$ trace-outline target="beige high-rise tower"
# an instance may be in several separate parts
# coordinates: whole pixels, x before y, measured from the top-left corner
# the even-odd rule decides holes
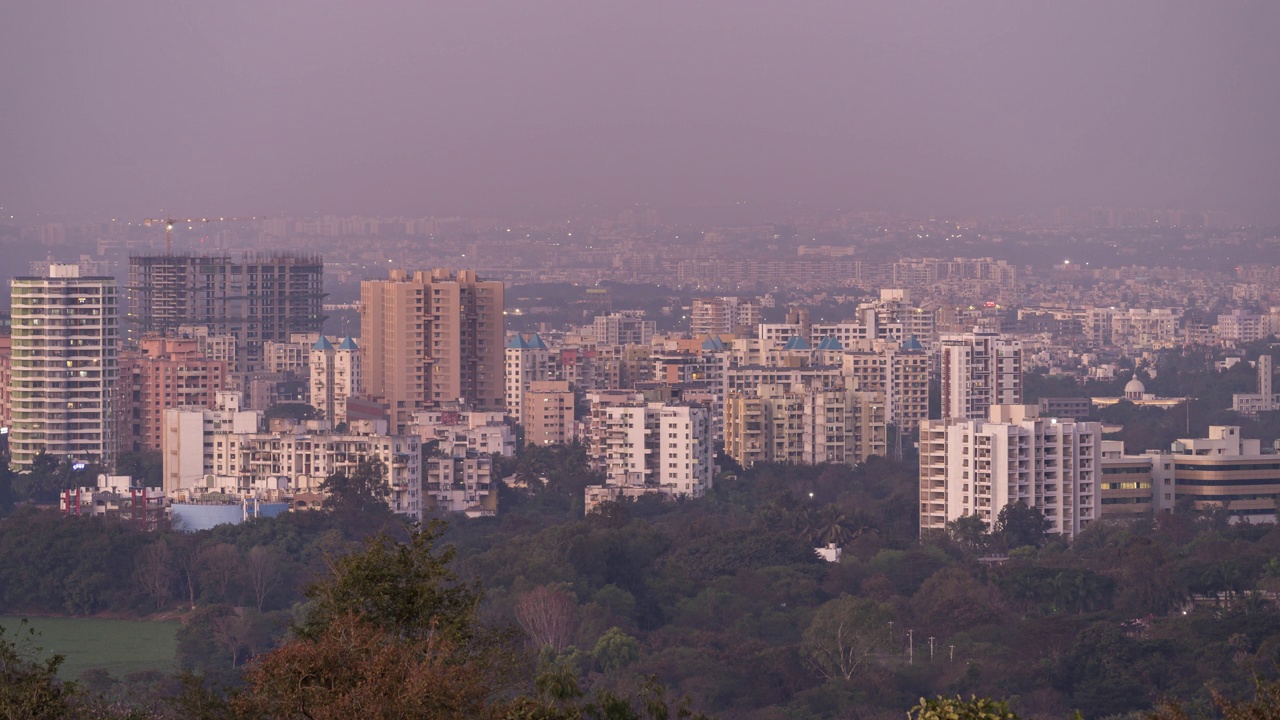
[[[361,288],[361,343],[365,393],[388,403],[394,432],[403,432],[414,411],[459,401],[481,411],[504,409],[504,285],[499,281],[479,281],[474,271],[437,269],[430,272],[392,270],[388,280],[363,281]]]

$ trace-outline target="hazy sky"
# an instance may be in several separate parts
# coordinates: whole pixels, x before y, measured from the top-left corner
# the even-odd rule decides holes
[[[1280,1],[1153,2],[1138,0],[910,0],[811,2],[656,0],[403,0],[5,1],[0,14],[0,207],[141,217],[166,209],[182,214],[500,213],[634,202],[687,205],[741,201],[948,213],[1040,211],[1060,205],[1221,207],[1280,222]]]

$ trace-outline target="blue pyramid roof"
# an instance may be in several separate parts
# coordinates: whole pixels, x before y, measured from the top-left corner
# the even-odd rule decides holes
[[[812,349],[810,345],[802,336],[796,335],[789,339],[782,349],[785,350],[808,350]]]
[[[710,335],[702,342],[701,349],[705,351],[722,351],[726,349],[725,343],[716,335]]]
[[[312,347],[313,350],[329,351],[334,349],[333,345],[329,341],[324,335],[321,335],[314,345]]]
[[[909,351],[922,350],[924,349],[917,337],[913,334],[901,345],[901,349]]]
[[[531,349],[548,349],[544,341],[540,338],[539,334],[535,332],[532,337],[527,346]]]
[[[843,346],[837,338],[829,335],[824,337],[820,342],[817,349],[819,350],[840,351],[844,350]]]
[[[507,349],[528,349],[529,345],[526,343],[521,334],[517,333],[507,345]]]
[[[358,350],[358,347],[353,338],[348,334],[341,342],[337,349],[340,350]]]

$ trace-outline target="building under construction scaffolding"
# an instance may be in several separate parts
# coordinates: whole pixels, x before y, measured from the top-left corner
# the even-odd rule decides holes
[[[174,335],[181,326],[206,327],[212,333],[233,335],[239,347],[236,371],[245,372],[261,369],[264,341],[288,342],[292,334],[320,332],[323,322],[323,261],[320,255],[273,253],[241,256],[165,254],[131,257],[128,288],[128,337],[135,341],[147,334]]]

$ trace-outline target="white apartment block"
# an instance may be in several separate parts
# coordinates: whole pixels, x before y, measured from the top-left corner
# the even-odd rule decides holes
[[[999,333],[976,331],[968,333],[942,335],[939,344],[941,379],[941,417],[948,419],[984,419],[992,406],[1021,404],[1022,399],[1022,347],[1020,341],[1004,338]]]
[[[656,321],[645,320],[643,310],[626,310],[604,315],[595,316],[592,328],[596,343],[610,345],[647,345],[651,343],[656,331]]]
[[[704,407],[671,405],[660,403],[638,403],[602,407],[596,459],[606,471],[606,487],[638,489],[668,497],[700,497],[712,485],[714,474],[714,455],[710,411]],[[594,489],[587,488],[587,499],[590,506]],[[594,496],[600,499],[602,488],[596,487]]]
[[[1111,318],[1111,342],[1117,345],[1135,348],[1166,348],[1175,346],[1179,342],[1178,327],[1182,314],[1180,309],[1161,308],[1153,309],[1130,308],[1126,310],[1115,312]]]
[[[11,281],[12,337],[11,413],[13,422],[9,437],[12,465],[26,468],[40,452],[87,461],[111,462],[115,449],[110,398],[118,376],[119,329],[119,302],[116,281],[112,277],[82,276],[78,266],[53,263],[47,277],[16,277]]]
[[[492,477],[492,460],[490,456],[470,451],[465,444],[457,444],[452,447],[446,447],[444,455],[426,458],[423,473],[423,497],[426,511],[442,513],[461,513],[471,517],[496,516],[498,505],[498,492]]]
[[[754,333],[755,327],[761,323],[761,307],[758,302],[745,300],[735,297],[715,297],[711,298],[695,298],[692,303],[691,312],[691,333],[694,338],[732,334]]]
[[[516,451],[515,434],[512,427],[507,423],[503,411],[465,411],[436,409],[416,411],[408,427],[408,433],[418,436],[424,444],[435,440],[442,451],[448,451],[456,445],[465,446],[469,451],[485,455],[499,454],[505,456],[514,456]]]
[[[1098,517],[1102,454],[1102,424],[1040,417],[1037,406],[1001,405],[990,408],[990,420],[964,419],[929,420],[920,425],[920,533],[944,530],[947,523],[968,515],[976,515],[989,524],[994,523],[1003,507],[1020,501],[1045,513],[1050,533],[1073,538]]]
[[[1217,334],[1219,339],[1235,345],[1256,342],[1266,338],[1271,332],[1270,316],[1250,313],[1240,309],[1234,309],[1230,313],[1217,315]]]
[[[223,433],[212,436],[213,476],[238,479],[238,486],[247,489],[263,483],[270,478],[282,478],[293,491],[317,492],[326,478],[337,473],[354,473],[360,462],[371,459],[381,460],[387,469],[390,493],[386,500],[389,507],[398,514],[420,519],[425,508],[422,500],[421,441],[418,437],[317,432],[313,433]]]
[[[1233,395],[1233,410],[1244,415],[1255,416],[1261,412],[1273,411],[1280,408],[1280,397],[1273,391],[1273,358],[1269,355],[1262,355],[1255,361],[1258,381],[1258,393],[1239,393]]]
[[[530,383],[551,380],[555,369],[552,364],[550,350],[536,332],[528,341],[520,334],[514,335],[505,348],[504,370],[505,380],[505,407],[507,416],[519,422],[523,416],[523,406],[525,394],[529,392]]]
[[[227,391],[218,393],[215,408],[188,407],[165,409],[162,422],[161,443],[163,473],[162,480],[164,492],[171,495],[200,484],[206,476],[213,474],[215,469],[212,437],[216,434],[229,433],[258,433],[262,426],[262,412],[252,410],[241,410],[242,399],[239,393]]]
[[[311,348],[309,361],[310,403],[330,423],[337,425],[347,421],[347,400],[362,393],[362,361],[358,346],[350,336],[344,338],[336,347],[322,335]]]

